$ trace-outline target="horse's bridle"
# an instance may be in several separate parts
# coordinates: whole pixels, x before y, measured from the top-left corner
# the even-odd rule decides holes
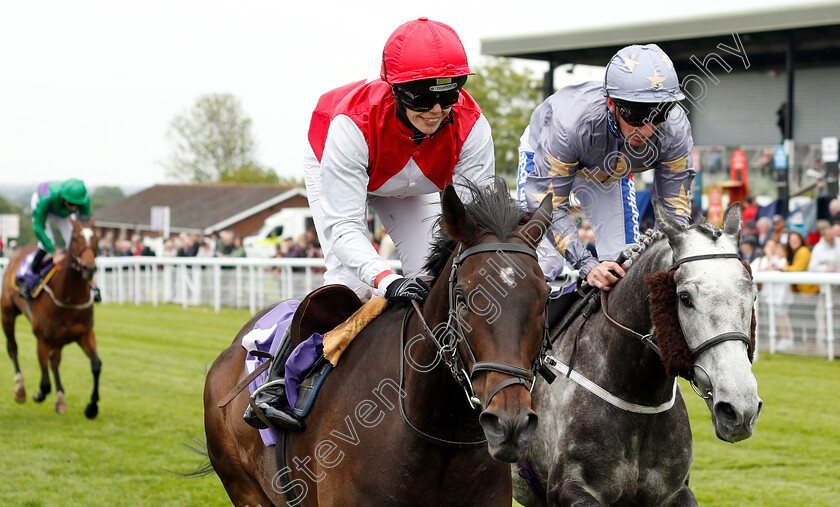
[[[702,398],[707,399],[712,396],[711,382],[705,369],[696,362],[702,353],[719,344],[728,341],[742,341],[747,345],[748,358],[753,356],[753,347],[750,337],[743,332],[733,331],[717,335],[705,341],[693,349],[686,343],[693,362],[691,375],[688,379],[694,391]],[[634,336],[661,357],[661,352],[653,340],[655,330],[650,333],[643,335],[619,323],[609,315],[607,304],[607,291],[601,291],[601,304],[604,315],[611,324],[627,334]],[[708,254],[685,257],[676,261],[669,267],[669,271],[674,272],[683,264],[695,261],[719,258],[727,258],[740,259],[740,255],[736,253],[722,253],[718,254]],[[699,368],[705,375],[704,383],[708,380],[709,386],[702,393],[696,382],[695,368]]]
[[[495,361],[477,361],[464,331],[464,322],[458,318],[460,306],[466,304],[459,301],[454,290],[457,282],[457,271],[467,257],[475,254],[487,252],[506,252],[523,253],[537,259],[536,251],[528,246],[508,243],[489,243],[472,246],[462,251],[460,244],[453,260],[448,282],[449,300],[449,311],[443,339],[439,340],[418,311],[425,330],[432,338],[442,360],[449,369],[454,379],[463,387],[468,400],[473,409],[480,410],[490,405],[494,396],[508,386],[520,384],[532,390],[536,370],[539,363],[539,356],[535,359],[530,370],[509,364]],[[472,381],[476,374],[482,371],[493,371],[512,376],[497,384],[490,392],[484,404],[478,399],[473,388]],[[465,364],[458,350],[458,341],[462,342],[472,366],[468,375]]]
[[[544,328],[542,347],[530,370],[509,364],[495,361],[477,361],[474,353],[463,331],[463,323],[458,317],[459,303],[455,293],[457,270],[466,258],[474,254],[486,252],[511,252],[528,254],[536,260],[537,255],[534,249],[523,245],[507,243],[488,243],[470,247],[462,251],[462,247],[459,243],[458,251],[453,260],[448,282],[449,300],[448,319],[446,323],[443,339],[439,340],[435,333],[426,322],[416,301],[412,303],[425,331],[435,344],[440,358],[448,368],[452,376],[464,390],[471,407],[478,410],[488,406],[496,394],[506,387],[520,384],[531,390],[533,386],[536,372],[547,347],[548,329]],[[472,383],[473,376],[479,371],[493,371],[509,375],[511,378],[501,381],[492,389],[483,405],[476,395]],[[472,447],[486,443],[486,440],[467,442],[452,441],[432,436],[415,427],[407,418],[400,396],[399,403],[401,415],[409,427],[421,438],[435,444],[447,447],[461,448]],[[405,334],[409,318],[411,314],[408,308],[403,319],[401,334],[400,390],[403,386],[405,355]],[[469,376],[458,349],[458,341],[463,343],[472,363],[471,371]]]
[[[81,251],[77,254],[72,248],[72,243],[77,240],[74,235],[71,235],[70,243],[67,246],[67,250],[70,255],[73,262],[72,268],[81,274],[86,267],[82,263],[81,258],[85,251],[89,250],[93,251],[95,257],[96,255],[96,251],[94,248],[94,246],[89,244],[83,247]],[[93,270],[95,273],[96,267],[94,266]]]

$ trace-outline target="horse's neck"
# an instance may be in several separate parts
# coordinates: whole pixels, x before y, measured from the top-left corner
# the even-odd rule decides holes
[[[601,327],[587,333],[590,337],[594,353],[606,356],[607,385],[603,386],[618,396],[637,403],[659,403],[662,397],[671,393],[664,393],[672,386],[659,357],[636,337],[630,336],[608,322],[605,316],[600,315],[598,320],[588,325]],[[667,268],[671,261],[671,251],[666,241],[653,245],[635,260],[622,279],[607,295],[609,315],[620,324],[642,335],[648,334],[652,327],[649,311],[649,288],[646,281],[647,275]]]

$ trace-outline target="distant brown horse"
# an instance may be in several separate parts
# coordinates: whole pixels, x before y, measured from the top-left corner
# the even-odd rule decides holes
[[[55,411],[63,415],[67,410],[64,393],[59,374],[62,348],[69,343],[77,341],[90,360],[94,380],[91,400],[84,411],[87,418],[92,419],[98,415],[98,396],[99,377],[102,364],[96,352],[93,325],[93,298],[90,282],[96,269],[95,260],[98,249],[98,243],[92,221],[84,225],[74,220],[72,237],[63,261],[37,298],[29,302],[21,297],[14,285],[15,273],[25,256],[35,250],[35,245],[24,247],[12,258],[4,276],[0,301],[3,329],[7,339],[7,348],[15,369],[15,402],[25,403],[25,388],[17,357],[17,345],[15,337],[15,320],[22,312],[30,320],[37,342],[38,357],[41,368],[40,390],[32,398],[41,403],[52,389],[48,371],[48,361],[52,370],[56,387]]]
[[[206,379],[204,398],[208,457],[234,505],[473,505],[509,507],[512,503],[509,464],[526,454],[539,419],[531,409],[529,389],[544,338],[545,306],[549,290],[533,252],[547,226],[551,203],[550,194],[529,222],[502,182],[492,189],[473,189],[472,202],[465,207],[451,186],[443,192],[441,226],[445,233],[434,247],[426,266],[435,278],[420,318],[411,305],[392,305],[359,334],[326,380],[306,420],[306,431],[278,436],[278,446],[265,448],[258,432],[241,419],[248,401],[246,392],[221,409],[217,402],[245,377],[242,338],[267,309],[253,318],[212,365]],[[307,303],[332,325],[342,318],[343,305],[317,300]],[[307,338],[309,330],[291,333],[295,342]]]

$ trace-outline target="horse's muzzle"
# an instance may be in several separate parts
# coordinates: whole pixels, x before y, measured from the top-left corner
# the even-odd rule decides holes
[[[478,418],[487,439],[489,452],[493,458],[503,462],[513,463],[525,458],[532,442],[538,422],[538,415],[529,408],[525,408],[516,414],[511,414],[494,410],[485,410]]]
[[[727,442],[734,443],[748,438],[752,435],[754,426],[760,414],[763,403],[759,398],[757,405],[749,410],[739,411],[734,408],[730,403],[722,402],[715,403],[712,409],[713,421],[717,437],[722,440]]]
[[[86,280],[90,281],[93,277],[97,269],[96,265],[90,266],[85,265],[81,267],[81,271],[82,277]]]

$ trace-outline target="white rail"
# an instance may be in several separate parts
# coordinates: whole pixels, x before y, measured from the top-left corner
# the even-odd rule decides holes
[[[269,258],[125,257],[98,257],[97,262],[98,269],[95,279],[102,292],[104,304],[150,303],[155,306],[162,303],[179,304],[185,307],[196,305],[211,305],[217,313],[222,306],[248,308],[251,314],[271,302],[292,298],[299,298],[323,284],[323,258]],[[840,307],[835,307],[834,302],[840,295],[840,273],[802,272],[755,272],[755,281],[765,287],[805,284],[820,285],[820,292],[811,294],[793,293],[784,304],[772,304],[763,292],[756,301],[758,349],[772,353],[779,351],[821,356],[833,361],[840,331]],[[8,264],[8,258],[0,258],[0,275]],[[392,269],[399,269],[399,261],[391,261]]]

